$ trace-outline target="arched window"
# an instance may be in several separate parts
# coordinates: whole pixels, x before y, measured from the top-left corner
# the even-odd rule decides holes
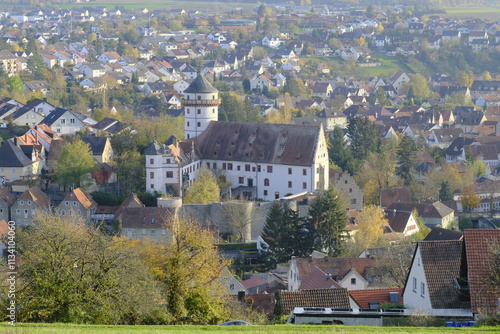
[[[270,184],[270,182],[268,178],[267,178],[265,179],[264,180],[264,186],[269,186]]]

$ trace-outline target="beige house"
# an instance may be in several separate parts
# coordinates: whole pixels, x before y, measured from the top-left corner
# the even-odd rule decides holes
[[[0,221],[2,220],[9,221],[9,211],[11,206],[15,203],[16,199],[16,198],[6,187],[0,186]]]
[[[111,145],[111,141],[109,137],[81,137],[82,141],[89,144],[93,157],[98,163],[106,163],[110,164],[113,162],[114,154],[113,149]]]
[[[169,222],[169,218],[174,212],[164,207],[125,207],[121,213],[122,226],[121,233],[122,235],[132,239],[149,239],[157,241],[160,241],[168,239],[172,237],[172,230],[168,226]]]
[[[95,212],[97,207],[97,203],[93,200],[92,196],[84,191],[80,188],[76,188],[67,195],[59,205],[57,209],[59,213],[63,216],[71,215],[79,217],[82,217],[87,224],[91,222],[91,217]]]
[[[33,177],[40,174],[42,167],[42,159],[38,151],[34,149],[34,146],[30,145],[23,145],[23,148],[17,146],[17,140],[15,137],[14,140],[7,140],[0,148],[0,181],[5,182],[10,182],[20,180],[27,177]]]
[[[26,190],[16,201],[10,208],[11,216],[11,220],[16,222],[17,226],[24,227],[28,226],[32,224],[34,218],[39,210],[49,210],[50,206],[50,201],[47,195],[41,191],[38,187],[33,187]]]

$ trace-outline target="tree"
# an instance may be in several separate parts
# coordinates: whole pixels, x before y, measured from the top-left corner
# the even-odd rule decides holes
[[[115,324],[131,324],[164,322],[161,318],[162,310],[157,301],[160,297],[158,285],[154,281],[150,271],[141,260],[140,255],[120,239],[108,238],[101,234],[97,228],[89,227],[78,217],[59,216],[39,211],[32,226],[16,235],[19,239],[19,252],[24,264],[19,267],[16,298],[19,321],[28,322],[61,322]]]
[[[350,148],[347,144],[344,139],[344,132],[339,127],[335,127],[332,133],[329,135],[328,148],[330,162],[334,164],[339,167],[343,171],[347,171],[353,175],[355,166]]]
[[[414,175],[416,164],[416,153],[418,150],[417,146],[415,142],[410,136],[404,135],[399,144],[397,149],[398,161],[398,165],[396,169],[396,174],[404,180],[404,185],[408,186],[413,182],[414,178],[413,173]]]
[[[224,208],[224,212],[227,220],[229,224],[232,228],[236,229],[238,242],[246,242],[247,239],[246,236],[252,221],[251,212],[251,203],[242,201],[240,202],[233,202],[225,203]]]
[[[9,85],[11,92],[21,92],[24,90],[23,86],[23,82],[19,76],[15,75],[14,75],[7,78],[7,84]]]
[[[75,188],[79,187],[84,188],[88,187],[90,184],[90,174],[96,170],[96,164],[91,153],[90,145],[78,139],[78,140],[68,143],[63,148],[57,166],[57,178],[59,183],[64,187],[69,186]]]
[[[310,221],[314,227],[317,233],[315,243],[315,248],[324,251],[330,256],[338,256],[343,252],[345,244],[345,234],[344,229],[347,225],[347,216],[344,203],[341,202],[338,192],[331,188],[317,197],[312,201],[309,211]]]
[[[385,217],[384,211],[374,205],[370,205],[364,207],[358,216],[357,219],[359,229],[354,236],[354,242],[352,245],[351,256],[356,257],[365,249],[369,247],[378,247],[384,244],[383,236],[384,232],[384,227],[387,223],[387,219]]]
[[[480,199],[477,195],[473,187],[471,186],[470,186],[463,192],[462,203],[464,210],[472,211],[474,208],[478,207],[480,203]]]
[[[380,137],[378,134],[378,127],[366,117],[355,117],[350,120],[347,127],[347,135],[349,139],[352,153],[354,158],[358,160],[358,162],[365,160],[370,152],[379,152],[381,143]],[[357,166],[361,166],[360,162]],[[354,171],[357,172],[357,167]]]
[[[198,204],[207,204],[219,201],[220,199],[220,189],[217,183],[216,177],[210,170],[205,167],[202,167],[197,176],[195,181],[187,188],[184,199],[184,203],[189,204],[197,203]]]
[[[412,88],[414,93],[414,97],[418,100],[426,99],[430,96],[430,92],[427,80],[422,74],[416,73],[410,79],[408,86]]]
[[[315,231],[311,222],[305,219],[301,219],[296,211],[292,210],[287,203],[282,203],[276,200],[271,207],[266,218],[266,223],[263,230],[262,237],[269,247],[267,251],[267,264],[266,269],[275,268],[277,264],[287,262],[291,256],[305,257],[310,255],[313,250],[315,235]]]
[[[166,244],[164,248],[165,257],[161,259],[160,268],[161,280],[164,284],[166,295],[166,306],[177,323],[187,322],[195,324],[216,324],[224,318],[221,295],[217,295],[218,289],[216,281],[227,264],[219,254],[215,245],[216,241],[214,235],[193,221],[181,220],[173,226],[173,237]]]
[[[412,210],[412,214],[414,217],[417,223],[419,230],[416,234],[413,235],[413,240],[416,241],[420,241],[422,240],[430,233],[431,229],[425,225],[425,221],[421,218],[416,209]]]
[[[442,181],[441,186],[439,192],[439,200],[442,201],[449,201],[453,200],[453,194],[451,190],[449,182],[445,180],[446,181]]]

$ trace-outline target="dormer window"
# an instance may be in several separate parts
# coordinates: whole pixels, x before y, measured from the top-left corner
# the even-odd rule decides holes
[[[146,223],[146,218],[144,217],[143,216],[142,223]]]

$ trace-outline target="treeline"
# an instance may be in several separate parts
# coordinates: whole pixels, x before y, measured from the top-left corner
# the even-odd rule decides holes
[[[116,236],[106,236],[100,232],[99,227],[87,226],[75,217],[66,217],[40,212],[31,228],[16,233],[18,263],[23,263],[17,269],[16,292],[15,298],[17,322],[52,322],[102,324],[215,324],[231,318],[245,318],[255,323],[265,322],[265,317],[247,310],[240,304],[227,299],[219,279],[224,277],[225,260],[221,258],[214,244],[216,240],[213,234],[191,221],[182,221],[164,227],[169,231],[176,230],[167,241],[159,243],[145,240],[133,240]],[[3,284],[0,298],[4,321],[7,307],[10,303]]]

